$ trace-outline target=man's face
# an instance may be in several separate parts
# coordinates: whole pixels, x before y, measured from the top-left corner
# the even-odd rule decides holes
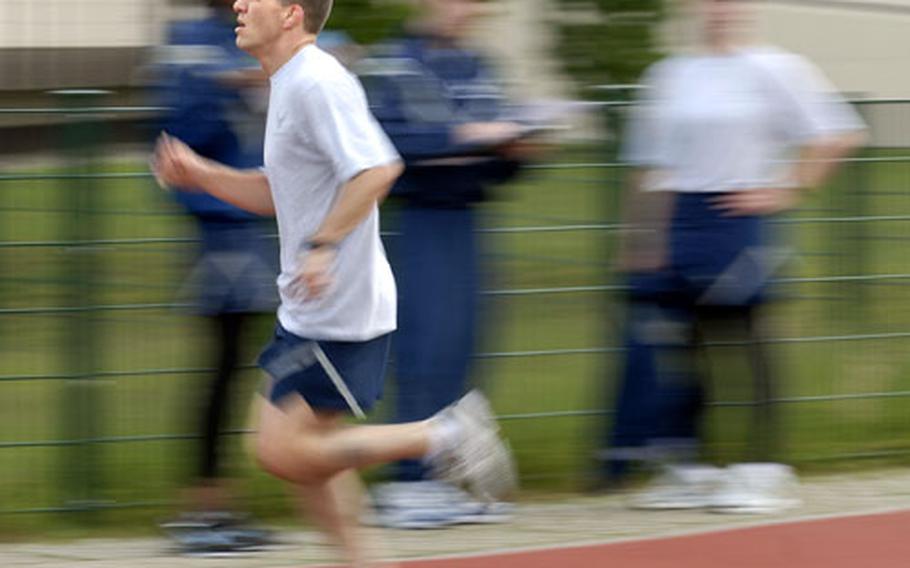
[[[238,47],[254,55],[262,51],[267,46],[275,42],[281,35],[283,31],[288,12],[291,8],[282,4],[281,0],[236,0],[233,5],[233,9],[237,16],[237,25],[235,29],[236,43]]]
[[[705,33],[712,36],[720,36],[727,37],[734,33],[739,31],[749,23],[750,19],[746,0],[700,0],[701,16]]]
[[[442,35],[453,39],[463,37],[470,28],[470,25],[482,10],[482,3],[477,0],[426,0],[431,17],[437,28],[436,32]]]

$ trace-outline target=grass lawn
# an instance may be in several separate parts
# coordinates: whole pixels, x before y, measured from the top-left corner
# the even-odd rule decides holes
[[[0,427],[0,511],[51,508],[85,497],[122,508],[93,514],[106,531],[145,530],[151,520],[167,513],[192,463],[192,441],[147,438],[191,432],[195,394],[204,375],[193,371],[205,365],[205,329],[183,310],[167,307],[101,310],[88,315],[10,311],[78,304],[84,297],[93,305],[122,306],[175,303],[192,245],[182,241],[193,236],[192,225],[147,178],[94,180],[85,190],[96,200],[88,213],[74,214],[73,182],[42,180],[0,182],[0,309]],[[864,399],[791,401],[782,405],[788,456],[808,468],[833,468],[826,460],[842,454],[889,452],[910,446],[910,401],[894,394],[910,391],[910,337],[895,335],[910,331],[910,308],[904,279],[788,283],[779,288],[784,299],[772,310],[774,336],[794,340],[774,345],[782,380],[782,396],[787,399],[859,393],[887,393]],[[578,488],[605,431],[618,362],[616,355],[595,352],[598,347],[617,346],[623,306],[615,292],[546,290],[528,294],[488,296],[481,352],[496,355],[478,359],[475,376],[491,395],[514,447],[528,491],[558,491]],[[487,289],[502,291],[620,284],[609,264],[616,233],[610,230],[521,231],[517,228],[601,224],[616,221],[620,171],[606,167],[535,169],[500,191],[484,209],[486,226],[514,230],[486,235]],[[800,252],[786,276],[800,278],[908,273],[910,223],[894,217],[910,214],[910,160],[851,166],[780,226]],[[252,470],[235,438],[231,449],[239,484],[257,513],[278,518],[289,513],[278,485]],[[711,356],[715,398],[727,401],[747,400],[744,370],[730,347]],[[735,457],[742,449],[747,412],[739,406],[712,412],[711,429],[718,457]],[[37,530],[80,535],[64,515],[0,514],[0,537],[13,538]],[[62,446],[29,444],[46,441],[78,439],[87,419],[99,437],[137,437],[141,440]],[[265,317],[250,334],[248,361],[270,333],[271,322]],[[598,159],[597,153],[568,152],[556,161],[589,163]],[[21,379],[28,376],[76,374],[81,366],[91,378]],[[81,237],[104,241],[90,247],[67,247],[63,241]],[[141,163],[105,167],[105,173],[142,171]],[[251,392],[258,382],[255,371],[245,373],[240,391]],[[237,396],[237,428],[242,427],[247,396]],[[875,223],[850,221],[858,215],[882,216]],[[875,155],[905,155],[902,150]]]

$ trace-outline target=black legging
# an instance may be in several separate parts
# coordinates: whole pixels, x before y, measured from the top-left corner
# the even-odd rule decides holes
[[[748,447],[748,458],[755,461],[773,461],[778,450],[778,435],[777,414],[774,401],[776,394],[775,382],[763,329],[760,306],[697,306],[695,310],[694,343],[690,353],[694,360],[698,351],[704,351],[706,342],[722,344],[732,338],[733,342],[745,349],[751,376],[752,396],[752,415],[751,438]],[[720,329],[725,337],[718,338],[714,331]],[[707,385],[703,381],[701,386],[707,390]]]
[[[213,332],[218,341],[215,351],[215,372],[207,386],[203,399],[205,407],[202,413],[201,434],[201,448],[198,474],[202,480],[212,480],[220,476],[222,466],[219,449],[219,435],[223,428],[230,400],[230,390],[236,371],[241,331],[248,314],[228,313],[210,317],[209,322],[213,328]]]

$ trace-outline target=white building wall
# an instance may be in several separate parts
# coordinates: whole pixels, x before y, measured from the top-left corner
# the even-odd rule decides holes
[[[822,67],[841,90],[878,97],[910,97],[910,74],[903,71],[910,58],[910,0],[768,0],[755,3],[762,36],[770,42],[806,55]],[[165,21],[176,12],[186,12],[193,3],[162,0],[0,0],[0,48],[132,48],[158,44]],[[499,61],[502,69],[519,90],[534,97],[557,96],[566,93],[556,62],[551,58],[553,35],[546,22],[553,14],[555,3],[551,0],[499,0],[498,7],[478,31],[479,40]],[[676,22],[669,25],[668,44],[678,43],[687,24]],[[174,8],[168,4],[179,4],[184,8]]]
[[[822,68],[838,87],[844,91],[879,97],[910,97],[910,73],[904,71],[910,62],[910,2],[893,0],[887,3],[856,0],[849,4],[832,0],[827,1],[831,5],[770,3],[763,6],[760,12],[759,24],[763,37],[773,43],[806,55]],[[865,3],[870,7],[866,10],[861,9]],[[889,9],[902,7],[906,10]]]
[[[0,48],[85,48],[108,47],[139,47],[152,44],[157,40],[166,8],[161,1],[149,0],[0,0]]]

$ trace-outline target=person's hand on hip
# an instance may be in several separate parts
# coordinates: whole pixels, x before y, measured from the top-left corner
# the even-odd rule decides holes
[[[752,216],[776,214],[795,207],[799,200],[799,188],[760,188],[741,191],[729,192],[713,200],[713,207],[723,211],[725,216]]]

